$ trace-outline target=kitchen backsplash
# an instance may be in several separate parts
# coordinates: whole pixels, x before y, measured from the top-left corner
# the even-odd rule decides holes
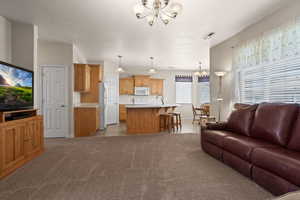
[[[119,98],[119,103],[122,104],[133,104],[133,98],[135,104],[161,104],[161,97],[159,96],[139,96],[125,95],[121,95]]]

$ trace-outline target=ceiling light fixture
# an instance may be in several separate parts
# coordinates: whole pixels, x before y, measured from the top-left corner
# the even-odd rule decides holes
[[[118,56],[119,62],[119,63],[118,67],[117,72],[122,73],[126,71],[122,68],[122,56],[120,55]]]
[[[154,67],[154,57],[150,57],[151,63],[151,67],[148,72],[151,74],[157,73],[157,71]]]
[[[200,77],[204,77],[209,76],[209,74],[208,70],[202,70],[202,62],[199,62],[199,71],[195,72],[194,75]]]
[[[156,22],[158,18],[166,25],[173,19],[175,19],[182,10],[182,5],[178,3],[174,2],[175,3],[170,3],[170,0],[140,0],[141,2],[134,6],[134,12],[135,14],[138,19],[143,19],[145,18],[150,26],[153,26],[155,22]]]

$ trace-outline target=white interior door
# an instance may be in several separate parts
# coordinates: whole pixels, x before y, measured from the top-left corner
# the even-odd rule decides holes
[[[113,124],[117,124],[118,122],[118,115],[119,110],[118,97],[118,78],[114,77],[110,77],[105,79],[105,85],[106,89],[105,96],[105,100],[106,104],[105,109],[105,114],[106,124],[108,125]]]
[[[66,137],[68,129],[68,101],[67,72],[65,67],[60,67],[50,66],[48,67],[42,67],[42,105],[44,118],[45,136],[50,138],[57,137]]]

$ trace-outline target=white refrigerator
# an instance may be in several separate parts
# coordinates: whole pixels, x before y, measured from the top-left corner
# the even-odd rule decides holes
[[[100,116],[100,130],[105,130],[107,126],[105,118],[106,102],[106,87],[104,82],[100,82],[102,83],[99,83],[99,100]]]

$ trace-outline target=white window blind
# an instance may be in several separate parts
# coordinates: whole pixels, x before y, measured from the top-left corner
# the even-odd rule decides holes
[[[190,76],[176,76],[176,103],[181,104],[191,104],[192,102],[192,77]]]
[[[198,77],[198,87],[197,85],[198,91],[199,103],[201,104],[210,103],[210,89],[209,76],[205,77]]]
[[[240,102],[245,103],[277,102],[294,103],[300,103],[300,18],[295,19],[297,20],[288,23],[276,29],[263,34],[262,36],[241,44],[235,49],[234,56],[234,64],[236,72],[236,80],[237,82],[236,95]]]
[[[240,73],[240,94],[241,102],[251,104],[255,103],[268,102],[284,102],[289,103],[300,102],[300,57],[296,58],[285,59],[279,62],[247,68]]]

